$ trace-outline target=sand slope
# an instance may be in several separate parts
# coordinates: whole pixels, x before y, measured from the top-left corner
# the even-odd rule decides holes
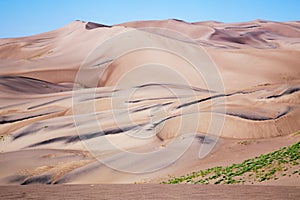
[[[114,183],[150,180],[172,174],[188,172],[191,168],[199,165],[198,153],[204,156],[214,147],[225,148],[226,140],[239,139],[269,139],[268,145],[272,146],[272,138],[280,136],[286,138],[290,134],[300,129],[300,22],[287,22],[283,23],[258,20],[249,22],[229,24],[209,21],[205,22],[189,23],[178,20],[164,20],[162,21],[139,21],[110,26],[76,21],[57,30],[28,37],[8,39],[0,39],[0,125],[1,145],[0,182],[21,184],[44,183]],[[282,145],[287,145],[300,138],[288,138]],[[243,153],[247,157],[254,153]],[[219,150],[219,157],[225,156]],[[223,142],[217,143],[220,136]],[[153,172],[145,175],[141,172]],[[184,158],[177,160],[184,153]],[[129,173],[115,172],[124,171]]]

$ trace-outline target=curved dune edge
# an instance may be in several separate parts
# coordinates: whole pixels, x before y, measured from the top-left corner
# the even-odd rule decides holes
[[[202,146],[215,144],[217,148],[212,153],[220,159],[226,150],[228,141],[237,152],[245,150],[236,144],[236,140],[256,140],[262,143],[267,140],[271,150],[273,140],[278,142],[278,146],[283,145],[279,138],[283,138],[290,142],[299,138],[289,136],[300,129],[300,59],[300,22],[278,22],[258,21],[230,24],[211,22],[200,22],[190,23],[174,20],[132,22],[111,26],[100,25],[95,23],[77,21],[54,31],[28,37],[0,39],[0,167],[0,183],[20,184],[42,183],[46,184],[65,183],[118,183],[139,181],[145,179],[149,180],[172,173],[182,173],[199,164],[198,154]],[[168,151],[175,152],[189,142],[193,136],[190,152],[180,161],[176,162],[167,156],[153,159],[126,157],[125,151],[140,153],[155,151]],[[99,158],[116,164],[121,168],[127,169],[129,160],[134,169],[155,169],[163,166],[170,162],[174,168],[155,172],[150,176],[137,176],[116,172],[97,160],[92,153],[100,150]],[[201,74],[192,64],[208,60],[212,60],[214,65],[204,64],[199,67]],[[264,152],[262,144],[260,148],[257,152]],[[249,156],[252,152],[241,154]],[[249,147],[255,153],[255,147]],[[114,145],[107,145],[107,141]]]
[[[30,94],[22,92],[23,98],[19,103],[10,105],[2,109],[2,115],[0,119],[2,133],[12,135],[15,139],[22,135],[37,135],[40,131],[49,133],[31,141],[31,145],[27,142],[22,143],[24,147],[33,145],[50,139],[61,138],[66,138],[65,140],[59,139],[58,141],[69,141],[73,137],[77,137],[77,132],[82,127],[89,126],[91,127],[80,134],[86,137],[93,138],[112,133],[133,132],[137,134],[155,134],[161,140],[171,139],[181,135],[198,132],[228,138],[266,138],[287,135],[300,129],[297,119],[299,115],[299,94],[297,82],[283,85],[279,84],[258,87],[242,91],[232,91],[226,94],[217,94],[211,95],[203,90],[199,90],[196,96],[189,94],[182,96],[175,96],[171,93],[164,92],[165,85],[151,85],[140,88],[128,101],[127,96],[132,90],[122,89],[117,91],[99,88],[95,94],[91,96],[88,89],[83,89],[78,93],[64,92],[56,93],[57,86],[41,81],[42,85],[48,85],[37,90],[40,94]],[[7,99],[13,99],[15,95],[12,91],[13,84],[7,88],[3,87]],[[32,79],[25,79],[19,78],[15,80],[22,80],[23,86],[28,81],[28,87],[40,88],[38,85],[31,86]],[[183,92],[191,89],[176,85],[167,86]],[[121,107],[115,109],[120,103],[126,103]],[[52,89],[54,93],[43,93]],[[220,99],[222,104],[216,104]],[[157,95],[153,99],[153,94]],[[72,102],[76,102],[72,107]],[[102,123],[97,124],[97,120]]]

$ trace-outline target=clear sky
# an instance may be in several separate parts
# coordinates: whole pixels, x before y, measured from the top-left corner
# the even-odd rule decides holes
[[[209,20],[213,20],[225,22],[233,22],[248,21],[256,19],[262,19],[276,21],[291,21],[300,20],[300,0],[0,0],[0,38],[9,37],[17,37],[35,34],[52,30],[65,25],[75,20],[91,21],[109,25],[130,21],[138,20],[165,19],[176,18],[191,22]]]

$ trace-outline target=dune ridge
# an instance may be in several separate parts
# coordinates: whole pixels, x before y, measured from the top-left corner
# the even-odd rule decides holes
[[[274,22],[262,20],[229,24],[211,21],[190,23],[174,19],[157,21],[137,21],[110,26],[89,22],[76,21],[56,30],[28,37],[0,39],[0,134],[2,138],[0,149],[0,183],[11,184],[54,183],[117,183],[147,180],[173,173],[189,172],[189,167],[199,165],[196,152],[207,144],[211,144],[210,149],[218,145],[218,138],[223,141],[238,139],[272,140],[273,138],[286,137],[300,129],[300,22]],[[151,175],[131,175],[119,172],[114,174],[105,164],[130,172],[151,171]],[[160,171],[156,170],[166,167],[171,163],[181,163],[188,160],[190,163]],[[139,154],[152,152],[147,156],[129,156],[128,151]],[[188,156],[176,161],[182,155],[180,151],[187,152]],[[191,61],[200,65],[200,74]],[[186,146],[191,146],[191,150],[187,150]],[[285,141],[292,142],[292,138]]]

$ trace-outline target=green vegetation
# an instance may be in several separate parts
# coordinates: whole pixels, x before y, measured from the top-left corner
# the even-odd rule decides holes
[[[246,160],[239,164],[233,164],[230,166],[224,166],[226,167],[219,166],[195,172],[176,178],[177,177],[172,178],[165,182],[161,182],[164,184],[176,184],[181,183],[204,184],[242,184],[246,182],[248,183],[261,182],[272,179],[277,180],[280,176],[293,175],[300,175],[300,171],[299,167],[300,163],[300,141],[288,147],[284,147],[280,149],[270,153],[266,154],[250,159]]]

